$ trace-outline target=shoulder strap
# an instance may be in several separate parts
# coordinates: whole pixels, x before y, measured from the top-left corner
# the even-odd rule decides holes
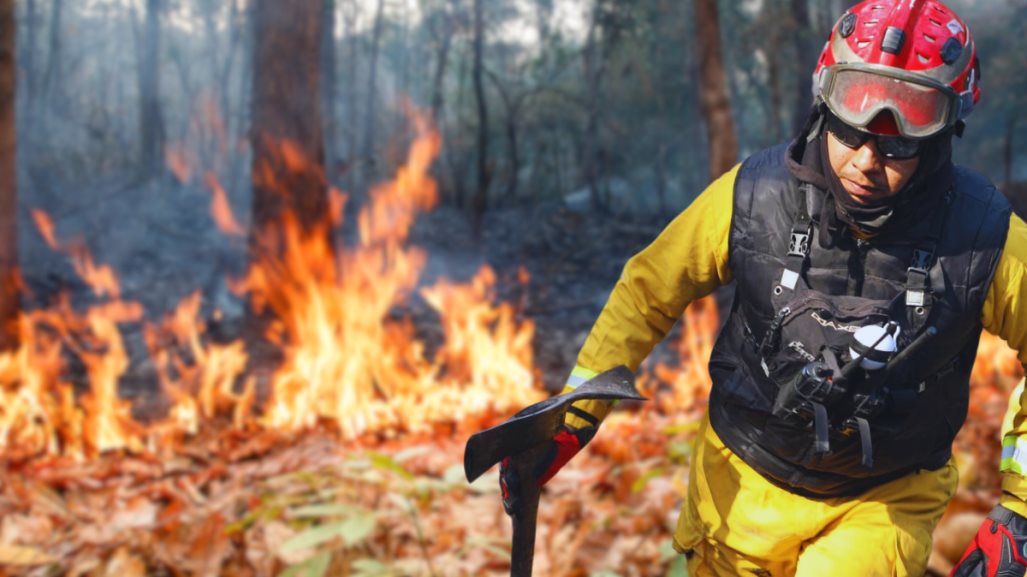
[[[786,265],[778,286],[783,289],[794,290],[806,267],[810,250],[813,231],[813,222],[810,216],[810,208],[813,202],[813,185],[806,182],[799,186],[805,197],[804,201],[799,203],[799,208],[792,226],[788,246]]]
[[[907,270],[905,301],[908,319],[912,328],[917,332],[922,327],[929,314],[934,301],[930,284],[930,271],[936,263],[936,250],[943,231],[951,201],[952,192],[951,187],[944,195],[943,207],[935,212],[930,234],[914,248],[912,260]]]

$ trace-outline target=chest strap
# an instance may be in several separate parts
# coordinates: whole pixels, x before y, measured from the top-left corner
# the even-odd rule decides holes
[[[811,247],[813,228],[813,222],[810,216],[807,206],[812,200],[813,186],[808,183],[803,183],[800,187],[806,198],[806,203],[800,203],[800,208],[791,229],[785,268],[782,273],[779,285],[782,289],[794,290],[805,268]]]

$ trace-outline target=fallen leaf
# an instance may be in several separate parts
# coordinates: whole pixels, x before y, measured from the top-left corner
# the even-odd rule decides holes
[[[106,564],[101,574],[104,577],[145,577],[147,574],[145,563],[137,556],[131,552],[125,547],[120,547]]]
[[[37,548],[23,545],[8,545],[0,545],[0,565],[25,566],[29,566],[42,565],[56,562],[57,559]]]

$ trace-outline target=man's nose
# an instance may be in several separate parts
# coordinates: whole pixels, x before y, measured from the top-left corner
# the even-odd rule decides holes
[[[862,172],[867,173],[879,170],[882,166],[883,160],[877,147],[875,139],[870,138],[857,149],[852,159],[852,164]]]

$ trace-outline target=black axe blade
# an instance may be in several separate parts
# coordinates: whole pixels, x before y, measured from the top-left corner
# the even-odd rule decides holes
[[[634,374],[622,365],[601,374],[582,384],[572,392],[555,396],[525,408],[503,423],[472,435],[466,444],[464,461],[465,475],[470,483],[502,459],[520,454],[552,439],[558,428],[563,422],[564,415],[571,404],[582,399],[604,399],[647,400],[634,388]]]

